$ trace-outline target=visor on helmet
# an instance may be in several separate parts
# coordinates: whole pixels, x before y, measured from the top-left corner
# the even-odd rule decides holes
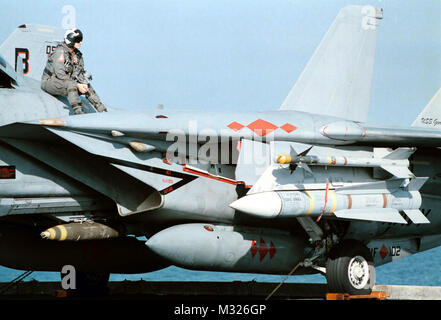
[[[82,32],[78,29],[74,30],[69,30],[66,32],[65,39],[65,43],[69,45],[73,45],[76,43],[82,42],[83,38],[83,36]]]

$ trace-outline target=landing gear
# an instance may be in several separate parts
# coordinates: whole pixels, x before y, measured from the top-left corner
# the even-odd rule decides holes
[[[326,265],[326,275],[328,286],[330,292],[347,293],[354,295],[370,294],[375,284],[375,269],[370,251],[360,242],[353,240],[345,240],[334,248],[331,252]]]

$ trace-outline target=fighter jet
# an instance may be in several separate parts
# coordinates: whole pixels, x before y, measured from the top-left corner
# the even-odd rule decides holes
[[[39,81],[46,57],[64,33],[59,29],[37,25],[21,25],[0,48],[0,169],[0,264],[14,269],[48,271],[59,271],[66,265],[73,265],[85,280],[97,275],[105,285],[109,273],[146,273],[173,265],[194,270],[295,275],[319,273],[326,277],[330,291],[354,294],[369,294],[375,283],[375,267],[415,253],[441,245],[441,221],[439,185],[441,133],[438,117],[441,109],[440,91],[435,95],[410,127],[397,127],[367,123],[367,118],[377,35],[384,11],[370,6],[347,6],[340,11],[280,108],[269,111],[237,111],[204,113],[188,110],[155,109],[135,112],[114,109],[106,113],[74,115],[65,97],[53,97],[40,90]]]

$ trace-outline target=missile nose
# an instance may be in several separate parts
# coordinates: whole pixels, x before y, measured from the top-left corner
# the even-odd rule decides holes
[[[53,227],[48,229],[47,229],[40,233],[40,235],[42,238],[43,239],[54,240],[56,237],[56,232],[54,228]]]
[[[261,217],[266,218],[274,218],[278,216],[281,212],[282,206],[281,200],[277,192],[272,191],[266,192],[251,194],[241,198],[231,203],[230,207],[236,210],[240,211]]]
[[[291,156],[287,154],[279,154],[277,158],[276,157],[276,162],[280,164],[289,164],[292,160]]]
[[[50,236],[50,232],[48,231],[45,231],[41,232],[40,236],[44,239],[48,239]]]

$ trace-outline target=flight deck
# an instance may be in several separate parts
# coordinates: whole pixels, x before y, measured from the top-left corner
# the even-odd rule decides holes
[[[218,301],[225,300],[243,301],[250,300],[258,301],[303,300],[349,300],[353,299],[400,300],[441,300],[441,286],[416,286],[394,285],[374,285],[373,295],[364,297],[344,295],[345,294],[336,295],[329,292],[326,284],[318,283],[285,283],[279,287],[280,283],[260,282],[249,281],[245,282],[238,281],[228,282],[186,282],[146,281],[142,280],[136,281],[127,281],[109,282],[106,294],[92,296],[95,298],[115,300],[178,300],[187,301],[210,300]],[[0,283],[0,300],[67,300],[79,297],[74,294],[61,288],[60,282],[41,282],[33,280],[11,285],[7,283]]]

